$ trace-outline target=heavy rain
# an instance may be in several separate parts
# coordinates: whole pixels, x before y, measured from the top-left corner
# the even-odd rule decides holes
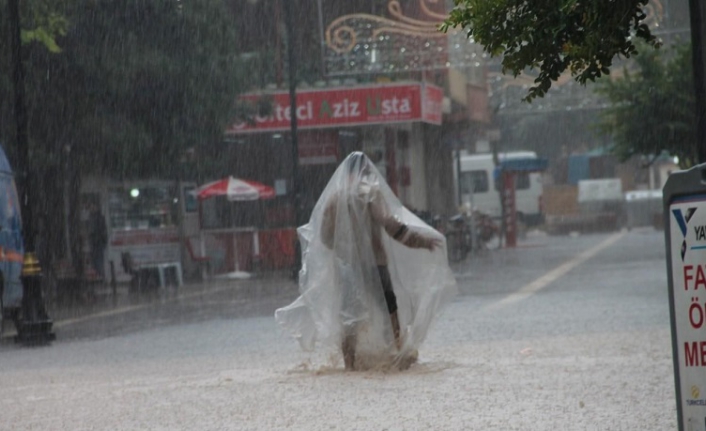
[[[706,160],[705,8],[690,0],[627,0],[619,2],[460,0],[0,0],[0,430],[605,430],[706,431],[706,342],[702,330],[706,313],[706,215],[703,164]]]

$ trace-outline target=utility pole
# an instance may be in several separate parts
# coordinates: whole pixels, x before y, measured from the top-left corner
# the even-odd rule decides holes
[[[706,4],[701,0],[689,0],[691,30],[693,70],[693,74],[696,104],[697,124],[697,153],[697,163],[706,163],[706,56],[704,43],[706,38]]]
[[[16,140],[19,165],[18,170],[20,181],[22,186],[20,199],[21,213],[24,219],[23,227],[25,248],[33,251],[35,241],[32,208],[28,199],[31,187],[30,180],[29,158],[27,128],[27,117],[25,105],[24,71],[22,61],[22,56],[20,34],[19,0],[9,0],[8,5],[10,21],[14,91],[14,109],[16,124]]]
[[[289,88],[290,110],[290,124],[291,146],[292,168],[292,186],[291,188],[294,200],[296,226],[303,224],[301,213],[301,204],[299,170],[299,158],[297,128],[296,101],[296,67],[294,53],[294,44],[292,14],[291,4],[293,0],[282,0],[287,38],[288,79]]]
[[[21,278],[23,287],[23,294],[20,319],[15,321],[18,334],[16,340],[21,343],[30,344],[45,343],[54,339],[52,328],[53,323],[46,312],[41,286],[42,271],[36,255],[35,242],[34,220],[30,198],[32,194],[29,155],[29,146],[27,128],[27,117],[24,98],[24,72],[22,62],[21,31],[19,8],[19,0],[8,0],[8,15],[10,23],[10,31],[14,88],[14,106],[16,125],[16,139],[21,185],[20,206],[23,219],[23,231],[25,251]]]
[[[301,187],[299,175],[299,158],[297,128],[297,119],[296,86],[297,81],[295,57],[294,54],[293,20],[291,4],[293,0],[282,0],[285,26],[286,30],[287,42],[288,78],[290,106],[290,125],[291,147],[292,171],[292,181],[291,192],[293,196],[293,201],[295,216],[295,227],[297,228],[305,223],[302,216],[301,199]],[[298,239],[295,239],[295,249],[293,277],[298,280],[298,274],[302,264],[302,254],[301,245]]]
[[[494,167],[493,184],[491,187],[495,187],[499,190],[501,214],[501,225],[500,242],[499,247],[501,248],[505,239],[506,231],[506,221],[505,188],[503,185],[502,176],[502,171],[500,170],[499,149],[499,141],[492,141],[492,147],[493,163]]]

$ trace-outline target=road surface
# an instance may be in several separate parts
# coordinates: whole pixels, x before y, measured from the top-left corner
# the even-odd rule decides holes
[[[329,353],[307,354],[277,328],[271,313],[296,297],[296,287],[287,282],[236,283],[187,288],[149,302],[120,303],[116,308],[96,309],[93,314],[56,312],[57,340],[51,347],[23,348],[7,342],[0,344],[0,429],[5,430],[426,430],[677,430],[670,338],[663,234],[649,229],[605,234],[552,237],[531,234],[516,250],[498,250],[455,266],[460,293],[437,320],[420,352],[420,362],[404,373],[345,372]]]

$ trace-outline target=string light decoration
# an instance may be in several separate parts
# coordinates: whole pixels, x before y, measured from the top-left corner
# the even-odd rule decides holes
[[[482,54],[479,48],[460,31],[441,32],[437,29],[447,15],[434,10],[443,5],[441,0],[418,0],[417,16],[412,16],[405,10],[399,0],[390,0],[387,4],[388,17],[370,14],[358,13],[340,16],[329,23],[323,32],[324,44],[324,66],[326,75],[331,76],[376,73],[398,73],[414,71],[445,69],[453,66],[457,67],[480,66],[479,58]]]

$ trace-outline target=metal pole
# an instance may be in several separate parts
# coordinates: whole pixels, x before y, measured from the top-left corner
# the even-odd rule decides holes
[[[698,163],[706,163],[706,68],[705,63],[706,59],[704,42],[706,38],[706,27],[703,26],[706,19],[706,5],[700,0],[689,0],[691,29],[693,74],[696,104],[697,124],[697,140],[696,144],[697,148],[696,154]]]
[[[480,246],[478,241],[477,228],[477,221],[474,212],[474,197],[475,179],[470,175],[466,181],[469,195],[469,219],[471,239],[471,246],[473,251],[480,250]],[[461,157],[460,146],[458,150],[457,170],[459,173],[459,179],[461,176]],[[460,205],[463,205],[462,194],[459,192],[459,201]],[[462,181],[460,181],[458,186],[460,191],[461,189]]]
[[[456,157],[456,173],[457,173],[456,177],[457,199],[457,207],[460,209],[463,203],[462,200],[462,190],[461,167],[461,153],[460,144],[458,140],[456,140],[456,149],[455,153]]]
[[[295,215],[296,225],[300,226],[303,222],[301,213],[299,167],[299,161],[296,107],[297,109],[296,96],[296,84],[297,80],[295,59],[294,54],[294,46],[292,14],[291,4],[292,0],[282,0],[287,38],[288,77],[290,105],[290,131],[292,147],[291,149],[292,165],[292,192],[294,199]]]
[[[499,242],[500,240],[499,248],[502,248],[506,232],[505,217],[506,217],[505,204],[505,198],[504,187],[502,187],[502,170],[498,170],[500,163],[499,156],[498,141],[493,141],[492,145],[494,172],[493,185],[498,187],[500,197],[501,219],[500,235]],[[497,173],[498,178],[494,178]]]
[[[287,39],[288,76],[290,107],[290,131],[291,139],[292,177],[292,185],[291,189],[294,201],[295,221],[296,228],[300,226],[304,223],[302,213],[300,191],[298,138],[297,134],[296,95],[296,84],[297,80],[295,59],[294,54],[293,21],[291,3],[294,0],[282,0]],[[299,270],[302,265],[302,256],[301,245],[299,241],[295,239],[295,250],[293,278],[298,279]]]
[[[23,218],[23,228],[25,252],[21,276],[23,291],[20,320],[16,322],[18,334],[15,339],[20,343],[30,344],[47,343],[55,338],[52,328],[53,323],[46,311],[41,288],[42,273],[40,264],[36,257],[35,242],[34,219],[29,199],[31,195],[31,187],[27,125],[27,118],[24,100],[24,73],[22,59],[20,31],[19,0],[8,0],[8,14],[10,23],[15,103],[16,135],[20,178],[22,184],[20,200],[20,206]]]
[[[19,0],[10,0],[8,4],[11,33],[11,45],[13,69],[14,93],[15,98],[14,103],[16,126],[16,137],[18,160],[19,164],[18,168],[21,185],[20,207],[23,218],[23,228],[25,240],[25,248],[30,251],[34,251],[35,241],[32,208],[29,204],[29,199],[31,186],[30,182],[29,155],[27,128],[27,116],[24,101],[24,71],[22,61],[20,33]]]
[[[318,10],[318,15],[320,31],[321,55],[321,71],[320,75],[321,77],[325,76],[326,72],[325,55],[325,43],[324,22],[323,13],[322,0],[318,0],[317,4]]]

